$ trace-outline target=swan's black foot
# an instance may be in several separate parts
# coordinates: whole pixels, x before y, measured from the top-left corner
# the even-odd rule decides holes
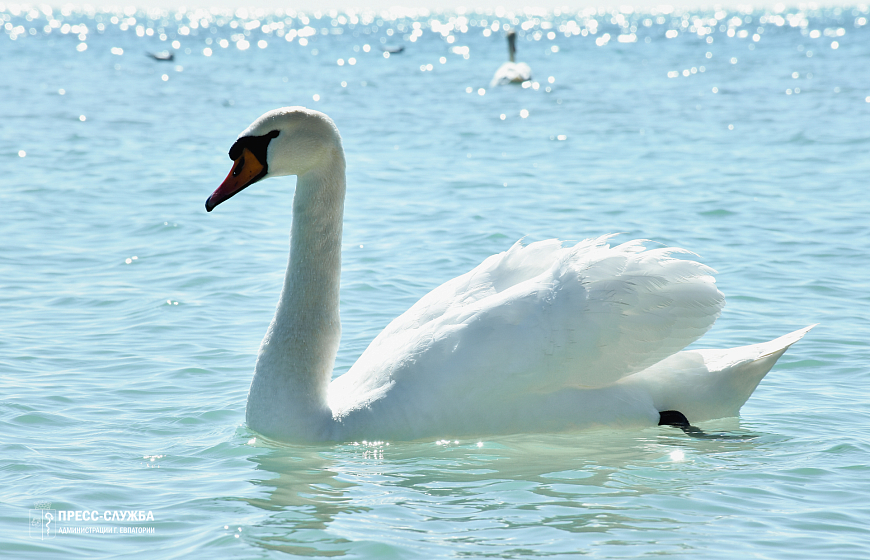
[[[661,410],[658,425],[667,425],[677,427],[691,426],[688,420],[681,412],[672,410],[662,411]]]
[[[659,426],[666,425],[680,428],[682,430],[688,435],[692,437],[703,438],[709,438],[710,436],[700,429],[691,425],[685,415],[678,411],[668,410],[670,411],[661,411],[660,414]]]

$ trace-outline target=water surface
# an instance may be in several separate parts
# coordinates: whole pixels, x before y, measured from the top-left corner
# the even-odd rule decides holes
[[[870,89],[868,7],[767,11],[368,14],[340,13],[50,11],[0,4],[0,170],[0,388],[0,548],[14,558],[118,558],[137,552],[160,558],[282,558],[294,555],[396,558],[578,556],[629,558],[653,554],[699,558],[867,558],[870,554],[868,335]],[[262,182],[208,215],[203,202],[230,169],[226,152],[238,133],[265,110],[302,104],[330,114],[343,134],[348,163],[342,290],[343,337],[335,374],[345,373],[375,334],[429,290],[521,239],[578,239],[615,232],[688,248],[713,268],[729,303],[713,330],[697,346],[725,347],[760,342],[818,321],[821,325],[786,353],[736,418],[702,426],[727,438],[694,440],[671,428],[485,438],[292,446],[271,444],[244,427],[244,403],[259,342],[273,313],[286,263],[293,179]],[[137,534],[33,534],[29,515],[49,501],[53,510],[152,512],[153,522],[68,522],[66,526],[151,528]],[[529,87],[489,88],[491,74],[506,57],[505,24],[520,29],[519,57],[534,70]],[[173,62],[157,62],[144,54],[172,50]],[[382,46],[406,49],[387,58]]]

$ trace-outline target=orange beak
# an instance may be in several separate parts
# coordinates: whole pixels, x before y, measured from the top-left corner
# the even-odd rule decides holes
[[[265,175],[265,167],[247,147],[234,162],[232,169],[224,181],[211,195],[206,202],[206,209],[209,213],[218,205],[259,180]]]

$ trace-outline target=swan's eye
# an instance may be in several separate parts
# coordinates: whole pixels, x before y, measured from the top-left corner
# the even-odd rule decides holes
[[[237,160],[237,161],[236,165],[233,170],[232,175],[235,177],[239,175],[244,167],[245,161],[245,160],[244,156]]]

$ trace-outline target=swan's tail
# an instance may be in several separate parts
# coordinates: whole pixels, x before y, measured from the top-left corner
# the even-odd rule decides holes
[[[767,342],[724,350],[710,349],[680,352],[643,371],[623,379],[618,383],[640,388],[650,395],[658,411],[679,411],[692,423],[718,418],[735,416],[767,373],[790,346],[799,340],[816,325],[812,325]]]

